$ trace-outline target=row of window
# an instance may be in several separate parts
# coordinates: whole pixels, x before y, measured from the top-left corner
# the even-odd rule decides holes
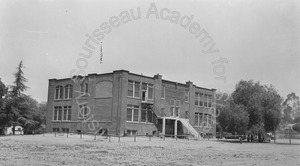
[[[64,86],[56,86],[55,91],[55,99],[69,99],[73,97],[72,95],[73,93],[73,86],[71,85],[65,85],[67,86],[62,87]]]
[[[69,133],[69,128],[62,128],[62,132],[65,133]],[[60,129],[58,128],[53,128],[53,132],[60,132]]]
[[[71,106],[55,106],[54,109],[54,113],[53,120],[56,121],[69,121],[71,120],[72,108]],[[88,114],[90,108],[85,104],[79,106],[78,117],[79,119],[86,118]]]
[[[189,91],[187,90],[185,90],[185,95],[184,93],[185,97],[185,102],[189,102]],[[166,87],[162,86],[161,93],[161,98],[164,99],[165,99],[165,88]]]
[[[55,91],[55,99],[71,99],[73,96],[73,86],[71,85],[67,85],[63,87],[64,86],[58,85],[60,86],[56,86]],[[82,83],[80,86],[80,91],[83,93],[88,93],[88,83]]]
[[[71,106],[55,106],[54,109],[54,113],[53,120],[58,121],[70,121],[71,119],[71,113],[72,111]]]
[[[201,93],[195,93],[195,105],[197,106],[212,107],[212,95],[209,95]]]
[[[201,113],[195,113],[195,126],[211,126],[213,123],[212,115],[211,114]]]
[[[154,89],[153,84],[141,83],[142,82],[133,81],[129,80],[128,83],[128,89],[127,96],[130,97],[138,98],[142,97],[142,100],[145,101],[148,99],[153,100]]]
[[[133,105],[128,105],[127,108],[127,119],[125,119],[129,122],[143,122],[154,123],[156,120],[156,116],[153,112],[152,110],[145,108],[140,108],[139,106]]]

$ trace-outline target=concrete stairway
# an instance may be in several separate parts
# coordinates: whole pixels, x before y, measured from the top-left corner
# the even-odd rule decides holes
[[[201,137],[197,130],[190,124],[189,119],[179,118],[179,120],[183,125],[191,134],[192,135],[197,138],[201,138]]]

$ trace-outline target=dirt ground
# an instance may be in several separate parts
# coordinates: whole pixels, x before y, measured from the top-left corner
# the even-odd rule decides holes
[[[4,165],[13,166],[17,165],[28,166],[34,165],[38,166],[59,165],[95,165],[99,166],[114,165],[158,166],[163,165],[176,166],[187,165],[191,166],[198,165],[229,165],[227,166],[237,165],[300,165],[300,145],[279,144],[269,143],[245,143],[241,144],[237,142],[229,142],[213,140],[188,140],[167,138],[164,140],[160,138],[152,138],[150,142],[148,137],[137,137],[135,143],[133,137],[121,138],[120,143],[117,138],[112,138],[110,142],[106,137],[98,137],[94,141],[94,137],[85,135],[82,139],[77,135],[68,135],[69,139],[64,135],[57,135],[55,138],[53,134],[46,134],[45,136],[41,135],[17,136],[10,136],[0,137],[0,166]]]

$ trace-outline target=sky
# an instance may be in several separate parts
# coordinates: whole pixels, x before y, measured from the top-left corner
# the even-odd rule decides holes
[[[40,102],[47,101],[48,87],[48,79],[57,78],[66,78],[75,74],[106,73],[123,69],[138,74],[153,76],[159,73],[165,79],[182,83],[191,81],[198,86],[208,88],[214,88],[223,92],[232,92],[239,80],[252,80],[268,85],[272,84],[284,99],[291,91],[300,96],[300,19],[299,0],[229,0],[225,1],[211,0],[146,1],[134,0],[125,1],[117,0],[104,0],[100,1],[92,0],[63,0],[30,0],[26,1],[10,0],[0,0],[0,77],[2,82],[7,85],[12,85],[18,63],[22,60],[25,67],[23,71],[28,81],[26,86],[30,87],[25,93]],[[102,42],[103,63],[100,63],[100,42]],[[200,32],[206,32],[211,38],[201,40],[205,36]],[[88,48],[86,43],[89,43],[90,57],[84,48]],[[126,13],[133,13],[136,17],[130,15],[125,19]],[[215,51],[205,53],[210,48]],[[93,43],[92,38],[97,40]]]

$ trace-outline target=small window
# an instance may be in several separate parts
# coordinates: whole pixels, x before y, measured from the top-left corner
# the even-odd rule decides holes
[[[189,91],[185,90],[185,102],[189,102]]]
[[[153,91],[154,89],[152,84],[148,84],[148,99],[153,99]]]
[[[88,93],[88,83],[85,83],[85,93]]]
[[[164,99],[165,99],[165,88],[166,87],[162,86],[161,91],[161,98]]]
[[[195,105],[198,106],[199,104],[199,93],[195,93]]]
[[[62,128],[62,132],[65,133],[69,133],[69,128]]]
[[[142,108],[141,111],[141,122],[146,122],[147,120],[147,109],[146,108]]]
[[[127,130],[127,135],[129,136],[133,136],[137,134],[137,130]]]
[[[53,128],[53,132],[59,132],[59,128]]]
[[[89,105],[88,107],[85,103],[84,105],[80,105],[79,108],[79,112],[78,110],[79,114],[78,117],[81,118],[86,118],[89,112],[88,112],[90,108],[89,109]]]

